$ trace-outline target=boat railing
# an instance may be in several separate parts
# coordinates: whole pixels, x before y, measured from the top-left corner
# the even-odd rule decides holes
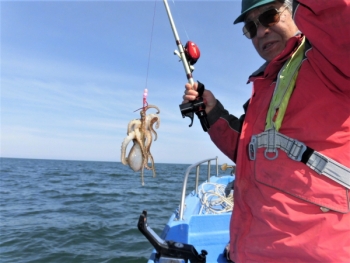
[[[218,176],[218,157],[214,157],[216,158],[211,158],[203,160],[194,164],[193,164],[187,168],[184,179],[183,184],[182,192],[179,210],[179,220],[183,220],[183,216],[184,212],[185,204],[186,193],[187,185],[188,178],[192,169],[196,167],[195,189],[195,194],[198,194],[199,177],[200,167],[202,164],[207,163],[207,181],[210,182],[211,170],[211,161],[216,161],[216,176]]]

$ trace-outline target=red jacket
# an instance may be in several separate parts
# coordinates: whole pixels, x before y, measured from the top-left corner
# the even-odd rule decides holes
[[[211,125],[209,135],[218,148],[237,164],[234,197],[234,209],[230,224],[231,240],[231,257],[236,263],[250,262],[350,262],[350,213],[349,192],[346,188],[324,176],[316,173],[303,163],[291,160],[283,151],[279,151],[278,159],[270,161],[263,156],[264,149],[258,149],[255,162],[250,160],[248,154],[248,145],[252,136],[264,131],[267,112],[275,85],[276,76],[286,60],[291,56],[303,36],[299,35],[290,39],[284,51],[264,68],[262,72],[258,72],[248,79],[253,83],[253,91],[250,99],[244,106],[246,113],[239,119],[229,114],[220,103],[207,115]],[[295,10],[294,19],[298,27],[312,45],[306,52],[306,57],[300,68],[294,91],[291,97],[279,132],[302,142],[319,152],[350,168],[350,0],[298,0],[299,4]]]

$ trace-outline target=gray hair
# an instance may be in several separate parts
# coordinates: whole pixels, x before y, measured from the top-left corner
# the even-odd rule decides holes
[[[290,12],[291,13],[293,13],[293,7],[292,0],[276,0],[279,2],[284,4]]]

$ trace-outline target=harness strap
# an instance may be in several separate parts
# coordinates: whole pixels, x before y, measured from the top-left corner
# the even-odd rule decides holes
[[[270,129],[257,135],[253,135],[249,144],[249,156],[250,160],[256,160],[256,152],[258,148],[266,148],[265,153],[265,157],[270,160],[277,158],[278,154],[278,149],[280,149],[287,153],[288,157],[293,160],[301,162],[305,164],[317,173],[325,176],[349,189],[350,189],[350,169],[345,166],[305,145],[305,144],[295,139],[289,137],[278,132],[274,129]],[[273,157],[268,156],[269,153],[274,153]]]

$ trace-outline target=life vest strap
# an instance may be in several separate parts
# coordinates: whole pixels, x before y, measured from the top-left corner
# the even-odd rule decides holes
[[[253,135],[249,144],[249,156],[250,160],[256,160],[256,152],[258,148],[266,148],[264,154],[267,159],[272,160],[276,159],[278,156],[278,149],[283,150],[291,160],[302,162],[317,173],[321,175],[321,174],[344,186],[348,189],[350,189],[350,169],[347,167],[324,155],[307,146],[303,143],[295,139],[289,137],[278,132],[273,128],[257,135]]]

